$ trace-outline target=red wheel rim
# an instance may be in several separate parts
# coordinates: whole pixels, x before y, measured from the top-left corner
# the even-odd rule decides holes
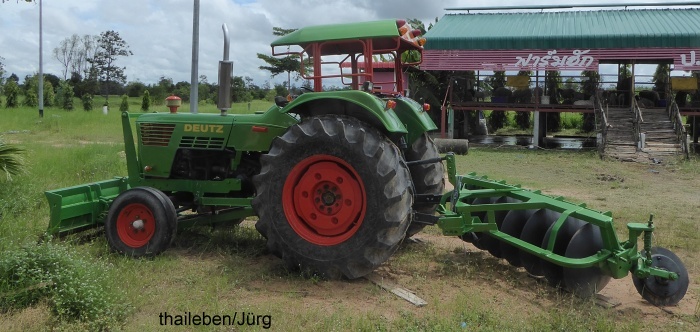
[[[366,207],[366,197],[363,183],[359,175],[348,163],[341,159],[330,155],[314,155],[303,160],[292,169],[284,184],[282,197],[284,213],[290,225],[297,234],[306,240],[317,245],[328,246],[339,244],[345,241],[354,235],[360,227],[364,218]]]
[[[120,212],[117,218],[116,227],[118,236],[123,243],[132,248],[138,248],[147,244],[153,236],[155,232],[155,219],[150,209],[144,205],[139,203],[133,203],[124,207]]]

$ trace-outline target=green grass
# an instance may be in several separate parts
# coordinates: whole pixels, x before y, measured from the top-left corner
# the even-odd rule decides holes
[[[574,298],[527,277],[525,273],[454,238],[440,237],[436,226],[425,229],[426,242],[406,244],[377,272],[413,291],[429,303],[419,309],[363,279],[351,281],[327,281],[306,278],[284,269],[280,260],[266,252],[264,239],[255,231],[252,220],[231,229],[194,228],[180,231],[172,247],[154,259],[131,259],[110,253],[102,231],[89,231],[53,241],[50,246],[73,263],[79,281],[81,273],[92,276],[91,265],[105,278],[98,282],[105,294],[114,294],[120,302],[106,307],[119,309],[126,305],[123,316],[102,314],[103,322],[113,330],[144,331],[160,330],[159,313],[181,314],[188,311],[212,314],[252,313],[272,316],[272,330],[381,331],[527,330],[532,331],[571,330],[591,331],[696,330],[700,311],[670,315],[657,310],[651,316],[635,308],[607,310],[593,305],[591,301]],[[696,190],[700,187],[698,160],[672,162],[662,167],[601,160],[592,152],[572,152],[477,148],[458,158],[458,173],[476,172],[555,195],[561,195],[574,202],[586,202],[590,208],[613,211],[619,236],[626,237],[625,223],[645,221],[650,213],[655,213],[655,244],[671,248],[684,260],[691,276],[691,286],[685,301],[697,301],[700,268],[696,263],[700,257],[700,232],[696,216],[699,207]],[[17,257],[18,247],[34,246],[48,225],[48,208],[43,191],[126,175],[119,112],[46,110],[42,120],[33,109],[21,108],[12,110],[1,109],[0,134],[5,141],[24,148],[25,170],[10,181],[0,176],[0,257]],[[24,307],[0,307],[0,330],[18,331],[95,329],[90,324],[56,315],[51,297],[44,297]],[[253,101],[251,111],[268,109],[269,102]],[[636,304],[642,299],[635,294],[622,300]],[[218,112],[212,104],[200,108],[200,112]],[[247,104],[235,104],[235,111],[247,112]],[[190,326],[182,330],[210,330],[214,328]],[[139,101],[133,99],[132,112],[138,112]],[[261,330],[261,326],[237,327],[246,330]]]

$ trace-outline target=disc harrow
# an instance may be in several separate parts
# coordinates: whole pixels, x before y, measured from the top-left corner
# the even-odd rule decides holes
[[[584,204],[578,204],[513,185],[472,174],[457,176],[453,154],[447,154],[446,159],[449,179],[455,188],[453,192],[443,195],[438,211],[441,215],[437,224],[445,235],[457,236],[496,257],[505,259],[511,265],[524,268],[530,275],[543,276],[552,286],[559,287],[580,297],[591,297],[605,287],[611,278],[620,279],[631,273],[635,286],[644,299],[657,306],[677,304],[686,293],[689,281],[687,271],[679,258],[667,249],[652,247],[653,214],[646,223],[631,223],[627,225],[629,236],[625,241],[619,241],[613,225],[612,213],[592,210]],[[644,247],[638,248],[638,239],[641,235]]]

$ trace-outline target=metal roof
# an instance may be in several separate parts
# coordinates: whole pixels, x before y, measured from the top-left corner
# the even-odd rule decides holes
[[[291,33],[281,37],[271,43],[271,46],[302,45],[323,41],[331,41],[355,39],[376,38],[380,38],[384,37],[391,38],[398,38],[399,36],[396,20],[383,20],[377,21],[353,23],[324,25],[312,26],[301,28]]]
[[[594,49],[617,48],[700,47],[700,9],[696,8],[679,9],[607,10],[593,11],[521,12],[458,14],[449,14],[442,17],[425,35],[427,42],[423,47],[427,50],[512,50],[535,49]]]

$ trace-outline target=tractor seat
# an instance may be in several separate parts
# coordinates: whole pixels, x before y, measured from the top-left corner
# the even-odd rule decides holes
[[[282,107],[286,106],[289,102],[286,97],[280,96],[276,96],[274,100],[276,105],[280,107]]]

